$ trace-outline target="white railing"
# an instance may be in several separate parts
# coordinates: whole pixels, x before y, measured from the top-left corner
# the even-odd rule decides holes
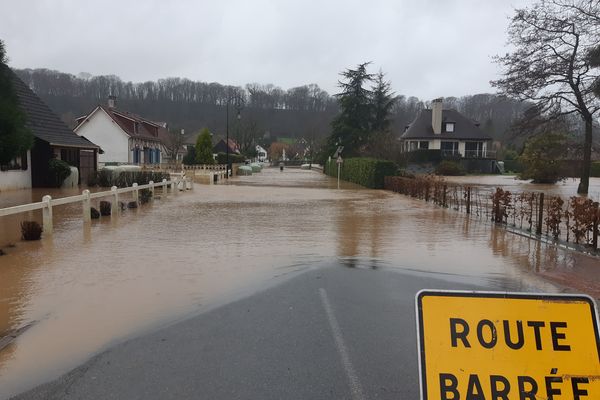
[[[226,168],[226,164],[205,164],[189,165],[185,165],[184,163],[183,168],[185,170],[205,170],[214,171],[225,170]]]
[[[176,195],[180,189],[182,190],[193,189],[193,179],[184,178],[180,179],[172,179],[168,181],[164,179],[160,182],[155,183],[151,180],[148,184],[142,185],[135,183],[130,187],[122,188],[112,187],[110,191],[96,192],[92,193],[88,190],[83,190],[82,195],[71,196],[54,199],[49,195],[43,196],[42,201],[33,203],[4,208],[0,208],[0,217],[12,215],[41,209],[44,233],[51,234],[53,230],[53,212],[52,208],[56,206],[80,202],[82,203],[83,220],[87,222],[91,220],[91,200],[101,198],[109,197],[111,205],[111,215],[119,210],[119,194],[133,193],[133,201],[139,204],[139,190],[148,189],[154,194],[155,189],[160,187],[162,195],[167,196],[169,186],[172,194]]]

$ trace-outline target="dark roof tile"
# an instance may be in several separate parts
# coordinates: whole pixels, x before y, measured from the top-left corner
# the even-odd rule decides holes
[[[455,122],[454,132],[443,132],[440,134],[434,134],[432,124],[432,109],[425,109],[420,111],[415,120],[411,123],[406,131],[401,135],[400,139],[444,139],[467,140],[492,140],[492,138],[481,131],[481,130],[475,122],[453,109],[444,109],[442,112],[442,123],[451,122]]]
[[[18,98],[21,108],[25,113],[27,118],[26,127],[30,129],[35,137],[56,146],[76,147],[89,149],[100,148],[87,139],[74,133],[15,73],[11,71],[13,82],[13,87]]]

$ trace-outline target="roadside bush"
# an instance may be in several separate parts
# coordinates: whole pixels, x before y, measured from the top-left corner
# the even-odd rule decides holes
[[[243,155],[234,154],[230,153],[229,156],[229,162],[232,163],[239,163],[243,164],[247,158]],[[217,164],[226,164],[226,159],[227,157],[226,153],[221,152],[217,154],[216,159]]]
[[[398,168],[396,164],[390,161],[370,158],[350,158],[345,160],[341,167],[340,178],[343,180],[355,183],[369,188],[380,189],[384,187],[384,180],[385,176],[394,176],[398,173]],[[325,171],[329,176],[337,177],[337,165],[335,160],[331,160],[327,165]]]
[[[590,176],[593,177],[600,177],[600,161],[596,161],[598,162],[593,162],[591,166]]]
[[[39,223],[35,221],[21,221],[21,227],[22,239],[30,241],[33,240],[40,240],[43,229]]]
[[[567,146],[567,138],[564,134],[560,133],[549,132],[532,137],[526,142],[525,147],[519,159],[525,168],[520,175],[520,179],[532,179],[534,183],[542,183],[553,184],[565,178],[565,172],[562,166],[562,160],[564,157]]]
[[[436,166],[435,171],[435,175],[454,176],[465,175],[465,171],[461,164],[457,162],[445,160]]]
[[[49,175],[53,185],[56,187],[60,187],[64,181],[71,173],[70,165],[64,161],[57,159],[50,159],[49,162]]]
[[[519,173],[523,171],[523,167],[521,163],[517,160],[513,160],[505,159],[504,162],[504,170],[507,172]]]

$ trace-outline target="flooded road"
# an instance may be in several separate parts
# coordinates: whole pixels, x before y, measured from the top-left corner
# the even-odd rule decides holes
[[[126,211],[121,217],[105,218],[86,226],[82,223],[79,207],[65,208],[55,212],[55,234],[39,242],[15,242],[15,247],[4,247],[6,255],[0,257],[0,332],[16,329],[31,322],[36,323],[0,353],[0,399],[56,377],[87,360],[91,355],[123,340],[174,322],[273,285],[332,259],[340,259],[349,267],[413,271],[454,282],[462,282],[514,291],[561,291],[561,287],[550,282],[567,283],[596,297],[600,296],[597,259],[554,248],[443,209],[393,193],[366,189],[345,182],[340,190],[335,189],[336,181],[317,172],[297,169],[265,169],[262,173],[236,178],[223,185],[196,185],[193,192],[161,199],[134,211]]]

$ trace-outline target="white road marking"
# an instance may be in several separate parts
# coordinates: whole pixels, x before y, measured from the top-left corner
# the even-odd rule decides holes
[[[349,381],[352,398],[354,400],[364,400],[365,398],[360,382],[350,359],[348,350],[343,338],[340,327],[335,316],[326,292],[324,288],[319,288],[320,295],[324,309],[325,309],[335,342],[344,368]]]

